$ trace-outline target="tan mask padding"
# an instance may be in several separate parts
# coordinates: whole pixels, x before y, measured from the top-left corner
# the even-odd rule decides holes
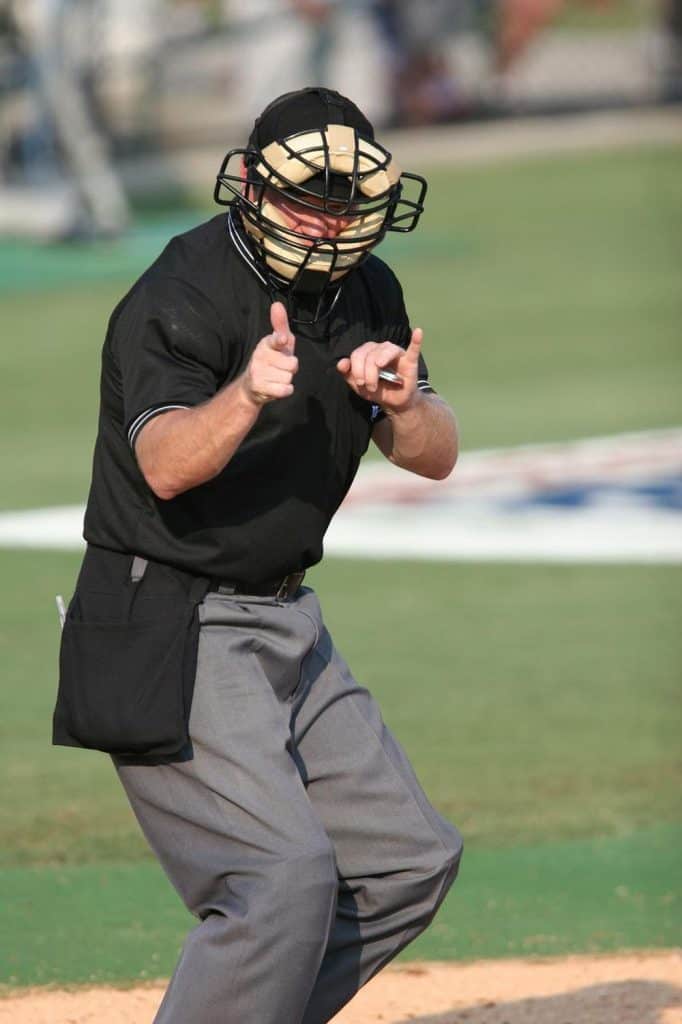
[[[331,246],[325,251],[324,242],[306,264],[307,269],[328,273],[333,263],[335,268],[330,280],[335,281],[349,270],[359,259],[363,252],[343,253],[344,241],[348,247],[357,250],[360,244],[364,248],[370,247],[374,242],[374,238],[370,238],[364,244],[355,240],[356,237],[379,231],[384,219],[384,210],[356,220],[337,236],[338,254],[335,261],[333,257],[334,250]],[[264,247],[266,261],[271,269],[287,280],[292,280],[305,259],[305,251],[299,246],[292,245],[285,236],[276,237],[271,233],[266,234],[246,217],[244,223],[246,230],[259,240]],[[262,205],[262,213],[268,220],[286,229],[289,225],[288,219],[270,202],[265,200]]]
[[[302,185],[325,168],[325,140],[329,153],[329,169],[335,173],[346,175],[351,181],[355,164],[356,146],[356,134],[350,126],[332,124],[323,130],[308,132],[288,140],[286,147],[275,141],[262,150],[263,160],[256,165],[256,172],[275,188],[286,188],[288,183]],[[364,139],[357,137],[357,159],[358,185],[362,194],[369,198],[375,198],[387,192],[399,181],[401,172],[395,160],[391,158],[385,169],[386,152]]]
[[[346,242],[351,244],[355,247],[359,245],[366,247],[373,244],[384,223],[386,215],[385,209],[352,219],[351,223],[337,235],[336,242]],[[371,237],[363,242],[367,235]]]

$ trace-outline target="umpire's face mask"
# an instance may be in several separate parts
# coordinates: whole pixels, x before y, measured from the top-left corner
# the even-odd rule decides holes
[[[254,241],[260,257],[295,307],[297,298],[301,298],[307,310],[314,313],[314,320],[329,313],[339,290],[341,279],[367,256],[384,232],[385,211],[364,213],[342,201],[334,202],[312,198],[304,204],[270,188],[265,188],[259,203],[260,216],[256,225],[246,216],[242,222]]]
[[[388,151],[347,125],[331,124],[320,130],[301,132],[260,149],[234,150],[227,154],[218,177],[214,198],[220,203],[222,186],[228,188],[239,211],[259,262],[266,268],[272,288],[288,297],[293,321],[314,322],[329,315],[339,295],[343,277],[361,263],[389,230],[412,231],[422,211],[426,182],[417,176],[402,175],[420,181],[419,196],[413,201],[402,198],[401,172]],[[229,173],[229,161],[239,153],[244,163],[240,177]],[[300,297],[305,313],[296,306]],[[407,210],[396,215],[399,206]]]

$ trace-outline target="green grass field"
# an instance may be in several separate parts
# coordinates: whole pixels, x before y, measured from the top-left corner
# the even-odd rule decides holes
[[[358,675],[374,691],[436,805],[462,828],[467,846],[461,877],[433,926],[407,955],[446,958],[677,945],[680,941],[680,850],[682,838],[680,574],[678,567],[469,565],[329,560],[311,573],[333,633]],[[389,240],[384,251],[402,277],[413,321],[426,329],[426,353],[435,385],[459,410],[465,446],[502,445],[676,425],[679,421],[682,223],[681,148],[665,147],[439,172],[431,176],[431,206],[417,235]],[[78,561],[77,554],[3,551],[0,555],[0,653],[2,657],[0,855],[0,982],[13,985],[132,979],[167,974],[191,921],[146,849],[105,756],[49,746],[58,638],[54,593],[70,593]],[[149,217],[130,239],[88,251],[0,247],[0,307],[6,342],[0,353],[3,400],[0,404],[1,508],[80,502],[85,498],[95,422],[99,350],[109,309],[173,229],[168,220]],[[184,210],[172,220],[178,226],[204,214]]]

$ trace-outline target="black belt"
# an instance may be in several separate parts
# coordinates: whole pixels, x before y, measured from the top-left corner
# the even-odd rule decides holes
[[[304,570],[290,574],[276,581],[269,581],[258,583],[251,583],[243,581],[227,580],[215,578],[211,580],[209,591],[232,595],[272,596],[281,599],[293,597],[300,587],[305,576]]]

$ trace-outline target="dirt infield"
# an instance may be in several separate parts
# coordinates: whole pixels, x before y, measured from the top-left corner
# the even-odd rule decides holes
[[[601,956],[573,956],[559,959],[483,961],[468,964],[418,963],[390,967],[361,991],[352,1004],[334,1019],[334,1024],[531,1024],[682,1024],[682,951]],[[162,987],[152,986],[125,990],[107,988],[70,991],[36,991],[12,996],[0,1001],[0,1021],[15,1024],[150,1024],[161,997]]]

